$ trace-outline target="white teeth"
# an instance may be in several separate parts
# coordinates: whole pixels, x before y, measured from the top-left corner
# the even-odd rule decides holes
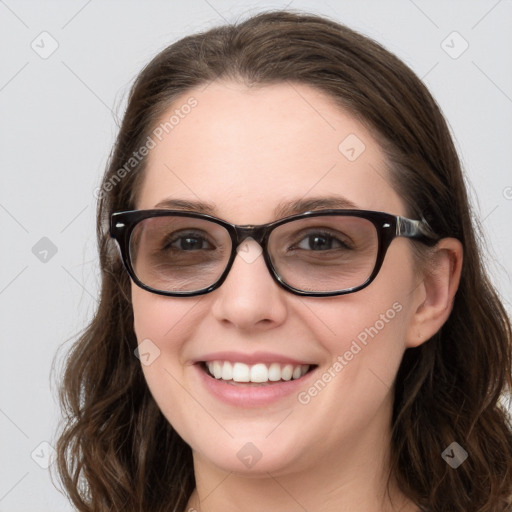
[[[268,375],[268,379],[273,382],[281,380],[281,365],[278,363],[273,363],[269,366]]]
[[[299,379],[302,374],[302,368],[301,366],[297,366],[293,369],[292,378],[293,379]]]
[[[250,369],[248,365],[241,363],[237,362],[233,364],[232,379],[236,382],[250,382]]]
[[[281,376],[283,380],[287,381],[291,380],[293,374],[294,368],[292,365],[289,364],[283,367],[281,371]]]
[[[294,365],[290,364],[282,365],[278,363],[271,363],[268,367],[265,363],[260,363],[253,365],[249,365],[239,362],[232,363],[228,361],[217,361],[208,361],[206,365],[211,375],[217,379],[245,383],[251,382],[256,383],[276,382],[281,380],[286,381],[299,378],[306,374],[311,366],[308,365]]]
[[[250,372],[250,381],[260,383],[269,381],[269,372],[265,364],[256,364],[251,367]]]
[[[222,368],[221,378],[224,380],[232,380],[233,376],[233,372],[231,363],[226,361],[223,365]]]
[[[222,376],[222,366],[220,362],[218,361],[214,361],[213,364],[213,373],[211,368],[209,365],[210,373],[212,373],[216,379],[220,379]]]

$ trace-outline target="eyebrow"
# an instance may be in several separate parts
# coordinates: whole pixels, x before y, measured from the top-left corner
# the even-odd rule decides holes
[[[324,197],[314,197],[307,199],[302,199],[287,201],[283,201],[276,206],[274,210],[274,217],[278,219],[304,212],[325,209],[360,209],[355,203],[341,196],[335,195]],[[217,216],[215,204],[198,200],[196,201],[180,199],[166,199],[156,204],[155,208],[173,209],[178,210],[189,211]]]
[[[200,201],[195,201],[180,199],[166,199],[155,205],[155,208],[160,208],[178,210],[191,211],[211,215],[213,216],[215,213],[215,206],[211,203]]]
[[[275,218],[280,218],[308,211],[311,211],[323,209],[360,209],[356,204],[341,196],[333,195],[332,196],[322,197],[314,197],[307,199],[302,198],[297,200],[281,202],[274,210]]]

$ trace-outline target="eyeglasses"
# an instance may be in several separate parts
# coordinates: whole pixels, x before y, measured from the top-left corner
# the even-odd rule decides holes
[[[431,246],[437,241],[426,222],[380,212],[361,210],[329,210],[300,213],[268,224],[238,226],[205,214],[168,210],[139,210],[114,213],[111,217],[110,234],[118,243],[125,268],[134,282],[141,288],[154,293],[169,296],[194,296],[208,293],[218,288],[226,279],[242,242],[252,239],[260,245],[265,263],[273,279],[286,290],[301,296],[336,296],[355,292],[368,286],[378,274],[389,246],[396,236],[414,239]]]

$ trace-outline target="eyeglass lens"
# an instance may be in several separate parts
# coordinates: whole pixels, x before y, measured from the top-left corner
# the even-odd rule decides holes
[[[365,218],[349,216],[319,216],[294,220],[277,226],[270,234],[267,244],[268,253],[275,272],[286,284],[302,291],[313,292],[329,292],[346,290],[364,284],[373,271],[377,258],[379,241],[377,231],[373,223]],[[134,273],[142,283],[154,289],[166,292],[192,292],[207,288],[219,280],[228,265],[232,251],[232,242],[228,229],[214,222],[193,217],[165,216],[145,218],[135,226],[130,237],[129,253]]]

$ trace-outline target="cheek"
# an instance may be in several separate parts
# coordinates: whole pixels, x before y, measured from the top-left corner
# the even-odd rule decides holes
[[[198,305],[200,298],[180,299],[156,295],[134,287],[132,291],[132,300],[134,315],[134,328],[138,344],[139,357],[148,388],[163,414],[177,431],[186,433],[191,431],[196,422],[203,421],[200,408],[194,408],[186,389],[188,387],[184,351],[186,344],[204,312],[200,313]]]
[[[167,389],[172,380],[172,375],[179,379],[184,361],[183,352],[184,341],[188,338],[194,324],[194,309],[198,302],[198,298],[180,299],[156,295],[134,287],[132,291],[132,299],[134,318],[134,330],[138,344],[139,356],[147,382],[153,394],[162,388]]]
[[[314,336],[323,346],[330,359],[329,367],[321,374],[317,389],[304,390],[303,402],[316,401],[320,403],[326,401],[338,401],[337,397],[343,396],[347,404],[354,398],[354,406],[367,401],[368,409],[372,409],[370,402],[377,402],[390,392],[406,346],[408,328],[414,308],[413,299],[416,281],[411,258],[397,243],[395,247],[391,247],[379,275],[368,287],[356,293],[321,302],[310,301],[306,303],[310,312],[306,322],[314,331]],[[333,392],[322,393],[322,398],[316,399],[324,385]]]
[[[134,318],[134,330],[139,343],[148,338],[160,346],[164,340],[182,339],[194,324],[194,309],[201,299],[192,297],[184,299],[161,296],[147,292],[132,284],[132,299]],[[165,351],[178,350],[179,346],[174,347],[166,342]]]
[[[363,292],[337,299],[328,305],[308,304],[313,313],[307,323],[314,328],[314,336],[322,345],[330,360],[320,368],[316,379],[301,390],[297,397],[303,416],[318,418],[330,425],[330,429],[324,432],[326,443],[336,444],[341,438],[357,436],[363,427],[374,423],[376,417],[383,414],[388,422],[393,400],[393,383],[405,349],[405,337],[407,322],[407,310],[402,300],[394,294],[376,293],[368,288],[368,293]],[[310,419],[312,425],[310,435],[323,428]]]
[[[338,299],[337,304],[332,304],[317,311],[316,318],[310,318],[309,326],[314,326],[316,340],[320,341],[330,358],[332,368],[336,374],[358,372],[363,368],[368,369],[375,368],[386,377],[385,382],[391,382],[404,351],[407,326],[407,311],[402,299],[396,296],[375,295],[374,293],[365,300],[365,293],[361,292],[360,296],[353,295]],[[315,314],[315,304],[310,304],[310,310]]]
[[[307,305],[312,314],[308,323],[315,326],[316,338],[321,340],[328,352],[336,356],[345,354],[350,361],[357,354],[359,359],[365,354],[376,354],[394,345],[402,352],[404,348],[408,323],[410,318],[412,290],[414,289],[414,274],[411,260],[403,248],[391,246],[381,269],[374,281],[367,287],[355,293],[329,299],[311,300]]]

